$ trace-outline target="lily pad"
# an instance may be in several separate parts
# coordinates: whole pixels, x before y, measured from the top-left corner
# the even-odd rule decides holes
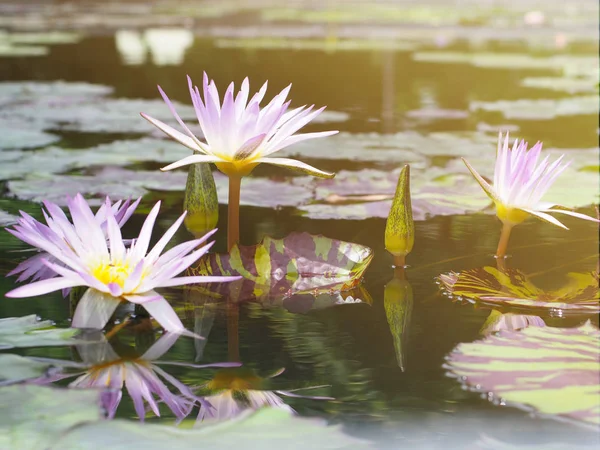
[[[534,285],[525,274],[516,269],[506,269],[502,271],[490,266],[480,268],[467,270],[459,273],[451,272],[440,276],[441,286],[448,294],[456,298],[460,298],[483,302],[490,305],[516,307],[523,309],[546,310],[560,310],[573,313],[596,313],[600,311],[600,296],[599,279],[597,273],[568,273],[569,282],[561,288],[556,290],[543,290]]]
[[[18,217],[11,214],[7,212],[0,210],[0,227],[5,227],[13,224],[17,222],[18,221]]]
[[[596,427],[600,426],[600,406],[597,401],[600,388],[599,358],[600,331],[589,323],[574,329],[543,327],[530,327],[518,332],[506,330],[477,342],[459,344],[447,358],[446,368],[468,388],[488,393],[488,398],[527,409],[532,409],[552,418],[565,419]]]
[[[60,140],[59,136],[47,132],[26,128],[24,128],[22,123],[17,123],[16,126],[11,126],[9,121],[4,121],[4,119],[0,125],[0,134],[3,138],[0,144],[0,150],[25,149],[46,146],[54,143]]]
[[[371,217],[388,218],[399,174],[400,168],[389,172],[385,172],[373,169],[365,169],[357,171],[340,171],[334,179],[316,183],[316,202],[298,207],[309,217],[316,219],[337,219],[360,220]],[[414,220],[424,220],[430,216],[462,214],[482,210],[491,203],[485,198],[473,195],[473,185],[467,173],[451,173],[439,167],[431,167],[425,170],[411,169],[411,200]]]
[[[13,318],[4,318],[0,319],[0,350],[3,350],[18,347],[36,347],[49,346],[72,345],[79,343],[79,341],[73,339],[79,331],[72,328],[63,329],[51,328],[54,325],[49,321],[41,321],[34,315]]]
[[[564,77],[528,77],[522,80],[521,84],[523,87],[545,89],[553,91],[565,92],[572,94],[592,93],[597,92],[599,80],[597,76],[595,77],[586,78]]]
[[[220,48],[266,49],[304,50],[329,52],[348,51],[366,51],[381,50],[410,51],[416,48],[415,44],[403,41],[395,40],[371,39],[332,39],[328,38],[322,39],[299,39],[280,37],[256,37],[252,38],[232,39],[217,39],[214,44]]]
[[[79,42],[83,37],[83,35],[74,32],[60,31],[50,31],[48,32],[16,32],[4,34],[3,38],[7,41],[18,44],[40,44],[45,45],[68,44],[73,44]]]
[[[598,56],[588,55],[560,55],[548,57],[537,56],[521,53],[469,53],[432,51],[430,52],[421,52],[413,53],[412,57],[415,61],[431,63],[458,64],[468,64],[477,67],[500,69],[543,69],[560,71],[569,66],[576,66],[597,67],[598,63]]]
[[[0,355],[0,386],[10,384],[16,383],[30,379],[38,378],[47,375],[50,371],[56,367],[53,363],[47,362],[37,361],[33,359],[14,354],[6,354],[4,353]]]
[[[328,448],[366,448],[368,443],[344,434],[339,427],[328,427],[321,419],[304,419],[295,417],[284,411],[268,408],[249,414],[242,415],[240,419],[192,430],[161,425],[142,424],[124,420],[101,421],[101,411],[99,407],[99,392],[94,390],[68,390],[34,386],[13,386],[0,389],[0,447],[5,448],[62,450],[110,448],[115,449],[130,449],[132,443],[149,450],[161,450],[177,441],[177,449],[198,449],[198,441],[208,448],[233,448],[241,442],[252,443],[245,447],[254,449],[274,447],[305,449],[307,447],[322,447],[323,442],[327,442]],[[257,434],[256,429],[264,430]]]
[[[299,294],[310,294],[316,296],[322,293],[333,293],[352,289],[358,285],[373,256],[372,249],[361,245],[303,233],[292,233],[282,239],[264,238],[261,243],[254,246],[234,246],[229,254],[211,254],[201,259],[192,272],[199,275],[240,275],[245,278],[233,283],[216,285],[212,290],[239,300],[263,300],[289,297]]]
[[[598,115],[599,107],[597,94],[588,96],[572,96],[567,98],[555,99],[531,99],[503,100],[488,102],[473,101],[470,105],[470,109],[474,111],[481,110],[502,113],[506,119],[517,120],[549,120],[563,117],[581,115]]]

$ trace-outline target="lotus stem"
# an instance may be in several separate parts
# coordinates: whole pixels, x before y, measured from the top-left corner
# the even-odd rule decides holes
[[[228,212],[228,235],[227,246],[229,252],[234,245],[239,242],[239,217],[241,176],[229,175],[229,189]]]
[[[403,269],[405,267],[406,263],[406,255],[402,254],[398,254],[393,256],[394,262],[394,267],[397,269],[401,268]]]
[[[513,225],[508,224],[503,222],[503,224],[499,242],[497,247],[496,256],[498,259],[505,258],[509,240],[511,232]]]

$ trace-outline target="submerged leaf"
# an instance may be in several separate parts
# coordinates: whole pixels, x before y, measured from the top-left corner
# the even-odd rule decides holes
[[[237,282],[215,285],[214,290],[227,296],[234,292],[237,300],[257,299],[261,301],[279,299],[299,294],[310,294],[314,296],[348,290],[358,285],[373,256],[371,248],[357,244],[304,233],[292,233],[282,239],[264,238],[261,243],[253,246],[234,246],[229,254],[209,254],[201,260],[192,272],[199,275],[240,275],[245,278]]]
[[[516,269],[506,269],[502,271],[490,266],[463,271],[459,273],[452,272],[440,275],[441,287],[449,294],[457,298],[464,298],[498,306],[511,306],[526,309],[551,310],[563,310],[575,313],[592,313],[600,311],[600,293],[598,273],[568,273],[569,281],[563,288],[550,291],[543,290],[534,285],[525,274]]]
[[[80,332],[77,329],[71,328],[62,329],[52,328],[53,324],[49,321],[39,321],[35,315],[13,318],[4,318],[0,319],[0,350],[8,349],[18,347],[33,347],[50,346],[73,345],[80,342],[72,338]]]
[[[544,327],[530,327],[520,331],[503,331],[477,342],[459,344],[447,358],[446,368],[465,385],[474,390],[491,393],[487,398],[495,398],[513,405],[535,410],[542,414],[557,418],[569,419],[589,425],[600,426],[600,406],[597,401],[600,390],[599,353],[600,331],[589,323],[580,327],[571,329]]]

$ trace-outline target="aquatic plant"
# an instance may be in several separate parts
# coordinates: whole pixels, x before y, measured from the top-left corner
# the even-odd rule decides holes
[[[203,83],[204,100],[189,76],[188,85],[192,100],[206,143],[200,141],[182,121],[168,97],[159,86],[159,91],[171,111],[186,133],[181,133],[168,125],[143,113],[143,117],[162,131],[180,143],[198,153],[184,158],[161,169],[165,171],[196,163],[215,163],[218,169],[229,177],[228,228],[228,249],[239,241],[239,198],[242,177],[248,175],[258,164],[265,163],[282,166],[318,177],[331,178],[334,174],[322,171],[302,162],[286,158],[271,158],[270,155],[297,142],[331,135],[338,132],[333,131],[299,134],[294,134],[323,111],[324,107],[313,111],[314,104],[309,107],[303,106],[287,111],[291,101],[285,101],[292,85],[286,88],[261,109],[260,104],[267,91],[267,81],[249,101],[249,78],[243,80],[239,93],[234,97],[234,83],[230,84],[225,93],[222,105],[215,83],[204,72]]]
[[[530,214],[538,218],[565,229],[569,229],[549,213],[560,213],[597,222],[598,220],[583,214],[568,210],[563,207],[540,201],[557,177],[568,167],[569,163],[562,163],[564,155],[550,164],[547,156],[538,166],[538,161],[542,148],[542,142],[537,142],[529,151],[527,142],[516,139],[512,148],[509,148],[509,136],[508,131],[503,141],[501,132],[499,136],[494,176],[493,187],[463,158],[464,163],[488,196],[496,205],[496,214],[503,224],[501,235],[496,254],[499,259],[505,256],[512,228],[526,219]]]
[[[185,211],[148,253],[152,230],[160,208],[160,201],[153,207],[143,225],[138,238],[127,249],[122,238],[120,229],[110,204],[106,203],[106,234],[108,238],[108,246],[103,227],[97,220],[83,197],[79,194],[67,201],[73,224],[69,221],[63,211],[55,204],[46,201],[46,222],[54,226],[44,225],[25,213],[13,229],[7,229],[16,237],[47,252],[61,263],[43,260],[44,265],[57,273],[58,277],[36,281],[8,292],[5,296],[15,298],[37,296],[61,289],[83,286],[89,287],[83,295],[74,314],[72,326],[84,328],[103,328],[120,303],[126,301],[141,305],[168,331],[185,332],[185,328],[165,298],[156,292],[154,288],[176,286],[194,283],[233,281],[240,277],[225,277],[177,276],[207,252],[212,243],[195,250],[198,246],[206,241],[214,232],[197,239],[179,244],[160,255],[185,218]]]
[[[8,273],[8,276],[20,274],[16,281],[21,282],[30,279],[33,281],[52,278],[58,275],[55,271],[44,263],[47,261],[61,265],[59,260],[47,252],[42,251],[37,254],[20,263],[15,269]],[[131,204],[130,198],[124,202],[120,200],[112,204],[107,196],[105,203],[102,204],[94,216],[95,220],[100,226],[107,240],[107,210],[110,209],[119,227],[122,227],[129,219],[139,204],[141,197]],[[66,239],[65,232],[56,221],[46,216],[48,227],[62,239]],[[29,243],[35,247],[40,250],[35,244]]]
[[[503,331],[476,342],[458,344],[448,356],[445,366],[449,373],[470,389],[487,393],[487,398],[502,404],[508,403],[528,410],[532,409],[553,418],[573,421],[596,428],[600,425],[600,409],[597,398],[600,387],[600,379],[598,375],[600,331],[589,322],[578,328],[528,327],[521,331]]]
[[[385,236],[385,249],[394,256],[395,265],[398,267],[404,266],[406,255],[411,252],[414,244],[414,224],[412,215],[412,211],[410,189],[410,166],[405,164],[400,173],[396,191],[386,223]]]

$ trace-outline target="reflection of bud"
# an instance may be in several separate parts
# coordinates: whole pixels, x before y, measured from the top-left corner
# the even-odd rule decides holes
[[[405,369],[405,349],[407,341],[413,305],[413,293],[412,288],[408,280],[397,277],[395,277],[386,284],[384,290],[384,305],[388,322],[393,339],[396,354],[397,362],[403,372]]]
[[[409,165],[405,165],[400,173],[396,191],[386,225],[385,234],[385,247],[390,253],[402,261],[407,254],[411,252],[414,242],[414,224],[412,216],[412,210],[410,194],[410,170]]]
[[[184,208],[188,213],[185,219],[185,225],[188,230],[197,237],[201,237],[207,232],[215,228],[218,220],[218,200],[216,187],[210,166],[207,162],[190,165],[188,173],[184,203]]]

